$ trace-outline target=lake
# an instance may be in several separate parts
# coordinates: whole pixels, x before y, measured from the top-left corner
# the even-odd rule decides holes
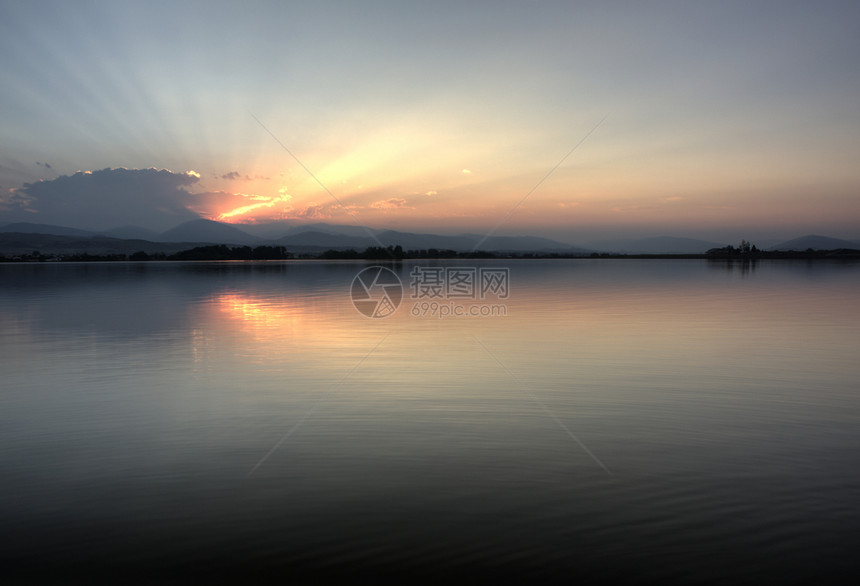
[[[566,260],[406,261],[382,266],[361,262],[55,263],[0,265],[0,541],[0,566],[13,582],[156,582],[189,580],[228,583],[392,580],[435,583],[487,580],[752,583],[809,581],[860,574],[860,264],[848,262],[574,259]]]

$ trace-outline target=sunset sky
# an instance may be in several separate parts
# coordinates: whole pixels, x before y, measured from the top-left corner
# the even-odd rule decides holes
[[[579,142],[588,137],[506,220],[498,233],[546,235],[575,244],[596,236],[670,235],[710,238],[785,238],[813,232],[846,238],[860,238],[860,3],[855,1],[587,2],[570,1],[302,2],[37,2],[0,2],[0,222],[29,221],[105,230],[129,223],[160,231],[196,216],[235,222],[295,219],[441,233],[491,230]]]

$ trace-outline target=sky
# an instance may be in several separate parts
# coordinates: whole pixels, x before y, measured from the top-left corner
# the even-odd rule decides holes
[[[860,3],[854,1],[633,2],[547,1],[90,2],[0,1],[0,223],[27,221],[102,230],[130,224],[161,231],[196,217],[239,223],[283,220],[353,224],[407,231],[544,235],[575,244],[601,237],[673,235],[723,240],[788,238],[810,233],[860,238]]]

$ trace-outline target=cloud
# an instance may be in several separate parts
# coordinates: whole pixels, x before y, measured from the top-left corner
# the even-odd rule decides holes
[[[22,218],[21,213],[29,214],[36,211],[29,207],[31,202],[29,197],[14,188],[10,188],[8,191],[0,192],[0,211],[9,213],[4,215],[2,219],[8,221],[30,221],[26,218]],[[15,216],[16,212],[18,212],[18,216]]]
[[[384,210],[409,207],[406,200],[402,198],[390,198],[386,200],[382,200],[372,203],[370,207],[377,209],[382,209]]]
[[[471,174],[472,172],[471,170],[463,168],[461,171],[462,174]]]
[[[434,196],[438,194],[438,192],[434,190],[432,190],[425,192],[424,196]]]
[[[323,219],[331,217],[331,214],[327,211],[327,206],[323,205],[312,204],[302,208],[291,210],[288,215],[292,218],[303,219]]]
[[[55,179],[23,184],[4,199],[4,207],[10,212],[3,214],[12,220],[64,225],[96,230],[104,230],[127,224],[133,224],[156,230],[165,230],[185,221],[199,217],[187,207],[193,202],[185,188],[199,181],[199,174],[193,171],[178,173],[169,170],[143,169],[107,168],[96,171],[79,171],[71,175],[61,175]]]
[[[268,196],[255,194],[250,194],[238,193],[236,194],[254,201],[267,202],[267,203],[275,200],[279,200],[288,201],[292,197],[288,195],[283,198],[273,198]]]
[[[220,175],[219,179],[230,180],[235,180],[242,179],[246,181],[252,181],[253,179],[248,175],[243,175],[236,171],[231,171],[224,174]],[[257,179],[267,180],[270,178],[258,175],[254,177]]]
[[[239,193],[233,194],[234,197],[239,197],[255,203],[245,203],[219,215],[217,219],[221,221],[232,219],[248,219],[240,217],[254,211],[260,211],[266,208],[271,208],[277,204],[285,204],[291,200],[292,196],[287,193],[285,188],[281,188],[278,196],[268,196],[264,195]]]

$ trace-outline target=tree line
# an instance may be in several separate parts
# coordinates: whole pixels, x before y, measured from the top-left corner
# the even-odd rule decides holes
[[[400,246],[371,246],[360,252],[354,249],[339,250],[330,249],[320,253],[308,253],[294,254],[282,246],[248,246],[206,245],[170,254],[161,252],[149,253],[141,250],[130,254],[119,253],[105,254],[78,253],[64,254],[44,254],[36,250],[29,253],[9,257],[0,255],[0,262],[82,262],[105,261],[210,261],[233,260],[238,261],[304,259],[397,261],[408,259],[466,259],[510,258],[517,259],[542,258],[581,258],[587,255],[571,253],[494,253],[485,251],[461,252],[450,249],[425,249],[405,250]],[[860,251],[848,249],[832,250],[780,251],[762,251],[746,240],[742,240],[739,246],[728,246],[710,249],[704,254],[629,254],[591,253],[590,257],[609,258],[695,258],[751,260],[769,258],[777,259],[802,258],[806,259],[825,258],[860,258]]]
[[[81,262],[104,261],[178,261],[201,260],[280,260],[291,259],[295,256],[283,246],[270,246],[262,245],[253,248],[249,246],[229,247],[225,245],[208,245],[181,251],[171,254],[160,252],[148,253],[142,250],[129,254],[121,253],[99,254],[86,253],[44,254],[36,250],[29,253],[8,257],[0,255],[0,261],[41,262]]]
[[[707,255],[716,256],[739,256],[748,257],[753,255],[757,255],[760,251],[755,245],[743,239],[737,248],[731,245],[719,248],[715,248],[709,249],[706,253]]]

